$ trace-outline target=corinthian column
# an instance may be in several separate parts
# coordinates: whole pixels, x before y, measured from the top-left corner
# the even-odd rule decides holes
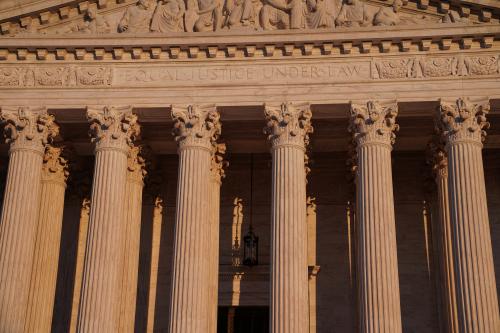
[[[307,237],[306,192],[305,150],[308,143],[308,136],[312,131],[311,120],[312,114],[308,104],[284,103],[280,105],[265,105],[265,114],[267,125],[264,129],[272,146],[272,200],[271,233],[271,279],[270,283],[271,315],[270,329],[274,333],[300,333],[309,331],[308,278],[308,252]]]
[[[439,111],[439,122],[446,144],[446,151],[448,158],[448,177],[450,212],[451,228],[454,263],[459,332],[500,332],[500,324],[498,303],[494,270],[482,157],[482,143],[486,134],[485,130],[489,125],[486,120],[486,116],[490,108],[488,100],[473,100],[460,98],[452,101],[441,101]]]
[[[127,172],[127,157],[132,139],[139,134],[139,127],[137,123],[137,117],[133,115],[130,107],[114,107],[92,108],[88,107],[87,115],[90,125],[92,140],[96,143],[95,152],[95,162],[87,240],[78,323],[78,332],[119,332],[119,315],[123,268],[123,250],[125,238],[125,196]]]
[[[207,258],[210,215],[210,172],[212,147],[219,135],[221,130],[218,113],[214,105],[201,106],[197,105],[172,106],[172,117],[174,121],[173,133],[178,144],[179,164],[173,261],[170,312],[170,333],[183,333],[187,332],[200,333],[208,331],[208,316],[207,306],[209,291],[209,266]]]
[[[54,123],[54,118],[46,113],[46,108],[37,108],[21,107],[17,109],[11,108],[3,108],[0,117],[5,126],[5,135],[10,146],[8,171],[0,225],[0,332],[18,333],[24,330],[33,261],[38,220],[41,189],[41,179],[44,149],[47,141],[58,134],[58,128]]]
[[[226,151],[226,144],[214,144],[211,163],[209,207],[210,213],[208,245],[209,276],[208,318],[209,326],[208,333],[217,333],[218,297],[219,263],[219,241],[220,207],[220,188],[222,179],[224,176],[224,167],[228,165],[224,160],[224,155]]]
[[[68,160],[63,154],[63,147],[46,146],[42,171],[40,214],[36,236],[35,247],[28,306],[25,332],[51,332],[52,317],[55,298],[61,234],[66,184],[68,173]]]
[[[121,309],[120,332],[134,332],[136,302],[138,279],[139,259],[141,224],[142,198],[144,183],[144,178],[146,174],[146,161],[144,157],[144,153],[147,147],[135,145],[129,151],[128,160],[126,190],[125,225],[125,241],[123,253],[124,258],[123,283],[122,290]]]
[[[431,161],[435,180],[437,185],[439,213],[438,227],[440,267],[441,271],[440,275],[444,321],[444,325],[446,332],[453,333],[458,332],[458,323],[456,297],[456,292],[454,274],[454,267],[452,251],[453,246],[452,239],[449,205],[448,184],[448,164],[446,155],[443,145],[439,142],[432,142],[429,146],[431,155]]]
[[[355,142],[358,165],[356,170],[357,200],[358,239],[357,246],[358,261],[359,325],[360,332],[402,332],[401,319],[395,220],[391,161],[391,152],[398,126],[395,122],[398,111],[396,102],[382,103],[369,100],[366,104],[351,104],[349,129]]]

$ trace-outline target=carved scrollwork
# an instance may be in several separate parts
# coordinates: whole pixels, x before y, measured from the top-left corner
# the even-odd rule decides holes
[[[366,103],[360,104],[351,103],[350,116],[350,124],[348,128],[349,132],[352,133],[354,141],[358,147],[364,144],[371,143],[377,143],[392,146],[395,141],[395,132],[399,130],[399,126],[396,122],[396,117],[398,113],[398,107],[396,102],[387,102],[383,103],[378,101],[367,101]]]
[[[9,67],[0,68],[0,87],[79,87],[91,87],[110,86],[112,82],[112,67],[94,66],[42,66],[32,67],[28,66],[18,67]]]
[[[278,105],[265,104],[265,110],[266,126],[264,129],[264,134],[266,134],[273,147],[276,147],[282,145],[295,145],[301,147],[303,150],[309,143],[309,134],[313,133],[313,127],[311,123],[312,114],[309,103],[289,103],[291,102]]]
[[[447,144],[452,144],[458,142],[468,141],[481,145],[484,141],[486,137],[486,131],[490,125],[486,118],[490,110],[489,100],[486,98],[475,100],[464,98],[459,98],[453,101],[441,100],[438,110],[438,127],[444,138]]]
[[[221,131],[220,115],[217,111],[215,105],[211,104],[212,105],[173,105],[171,113],[174,124],[172,133],[181,148],[189,146],[197,146],[212,150],[212,146],[215,145],[217,140],[220,135]]]
[[[87,107],[87,118],[90,124],[90,129],[89,133],[92,139],[96,144],[96,150],[103,149],[117,149],[127,153],[133,142],[140,135],[140,127],[137,121],[137,116],[133,114],[130,106],[121,107],[109,106],[105,106],[100,108],[92,107]]]
[[[18,149],[26,149],[33,150],[43,155],[46,144],[59,134],[59,127],[54,120],[54,116],[48,114],[45,107],[38,108],[22,107],[15,108],[3,107],[1,113],[0,118],[4,126],[4,133],[7,143],[10,143],[10,147],[11,151]]]
[[[373,78],[382,79],[419,78],[450,77],[493,75],[500,73],[500,59],[499,55],[472,56],[456,55],[458,56],[432,57],[409,57],[397,58],[386,60],[377,60],[373,61],[375,74]]]

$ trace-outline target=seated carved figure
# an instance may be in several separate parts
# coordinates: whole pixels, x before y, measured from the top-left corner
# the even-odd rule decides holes
[[[147,32],[150,30],[150,26],[152,14],[152,8],[150,0],[139,0],[136,6],[132,6],[128,8],[125,12],[118,26],[119,33],[120,32],[136,33],[143,32]]]
[[[151,25],[151,31],[156,32],[180,32],[184,31],[184,25],[183,18],[185,11],[185,5],[183,0],[161,0],[158,4],[156,9],[154,13]]]
[[[230,28],[241,27],[256,27],[256,9],[253,0],[228,0],[225,6],[226,20],[225,25]]]
[[[392,26],[401,24],[403,22],[399,16],[399,12],[403,4],[401,0],[394,0],[392,7],[381,7],[378,12],[374,15],[373,25],[378,26]]]
[[[365,6],[361,1],[357,0],[345,0],[345,1],[336,20],[336,25],[344,27],[356,27],[369,26],[370,24]]]
[[[218,31],[222,26],[222,6],[218,0],[188,0],[187,10],[185,16],[185,22],[186,30],[190,32],[195,31],[199,32],[210,31]]]
[[[287,3],[286,0],[266,0],[260,12],[260,20],[262,28],[266,30],[281,29],[302,29],[306,27],[307,6],[303,0],[291,0]]]
[[[342,4],[342,0],[307,0],[307,4],[310,10],[310,13],[308,17],[308,26],[311,28],[335,28],[335,19],[338,15],[340,11]]]

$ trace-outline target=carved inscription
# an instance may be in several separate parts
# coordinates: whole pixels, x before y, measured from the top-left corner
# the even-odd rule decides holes
[[[126,82],[132,84],[150,85],[189,84],[213,84],[242,83],[254,84],[265,83],[324,82],[336,82],[371,79],[370,66],[368,62],[357,62],[346,64],[324,64],[272,65],[266,64],[259,66],[233,65],[229,66],[185,67],[176,66],[174,67],[126,68],[117,69],[115,82],[119,83]]]

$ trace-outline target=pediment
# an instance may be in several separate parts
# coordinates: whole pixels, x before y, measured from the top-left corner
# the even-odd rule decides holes
[[[149,3],[149,8],[142,7],[137,0],[87,0],[83,1],[65,0],[7,0],[0,5],[0,30],[2,35],[9,36],[32,34],[99,34],[160,32],[164,33],[225,31],[229,33],[233,30],[250,34],[261,30],[300,30],[315,29],[331,31],[338,29],[372,27],[378,25],[397,25],[402,27],[440,23],[447,24],[475,24],[500,22],[500,5],[497,1],[485,0],[452,1],[434,0],[401,0],[400,10],[395,13],[392,6],[393,0],[353,0],[360,2],[350,7],[341,0],[143,0]]]

